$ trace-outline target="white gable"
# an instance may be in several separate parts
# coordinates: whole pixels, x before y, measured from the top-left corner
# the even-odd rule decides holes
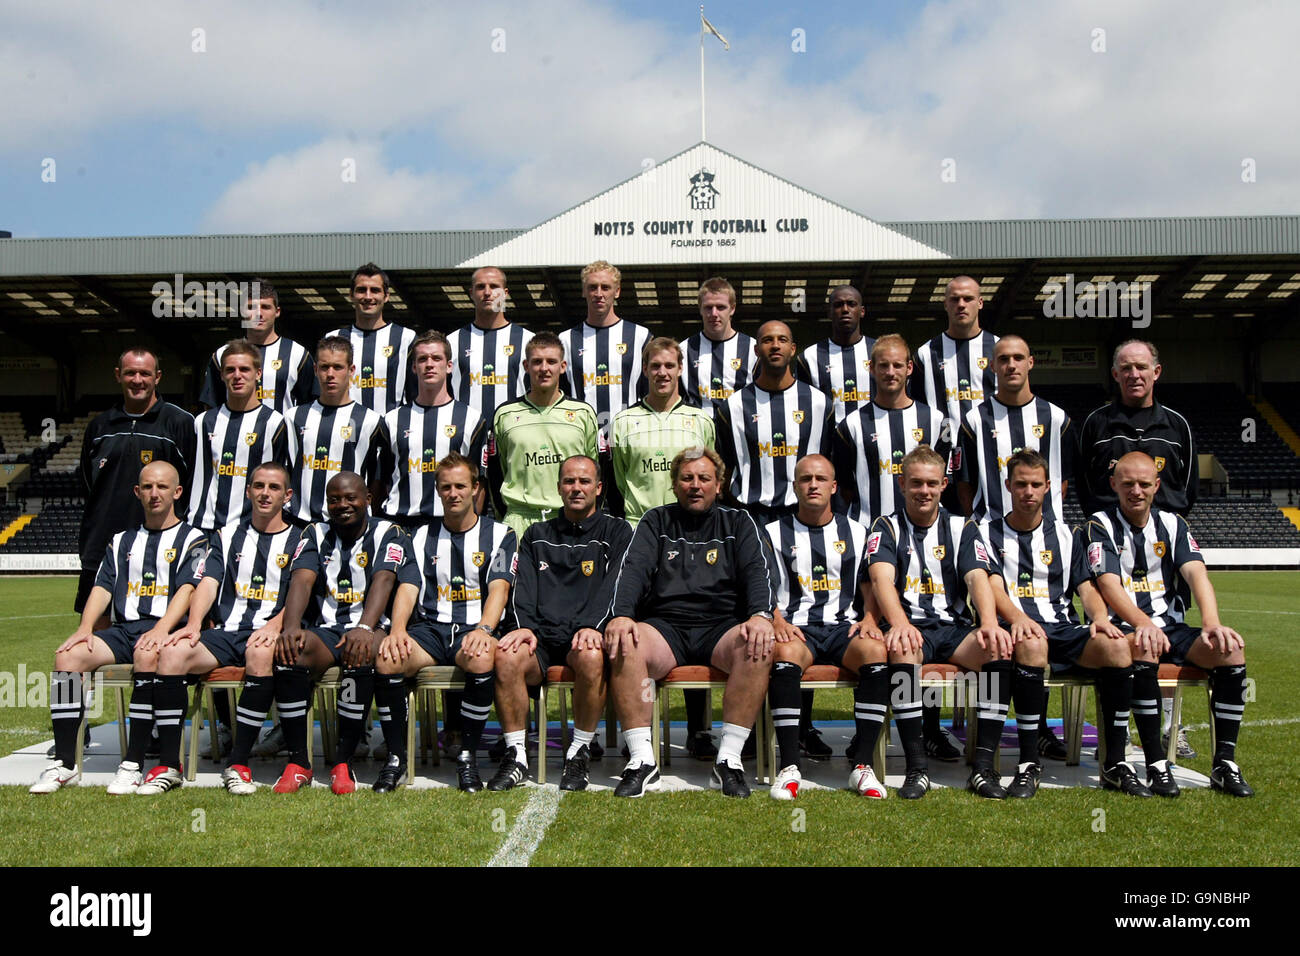
[[[702,142],[684,152],[498,246],[460,263],[460,267],[579,266],[601,258],[624,265],[692,263],[897,260],[949,258],[946,254],[833,203]]]

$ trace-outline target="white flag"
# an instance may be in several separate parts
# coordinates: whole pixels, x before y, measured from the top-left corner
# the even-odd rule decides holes
[[[725,50],[729,50],[729,43],[707,19],[701,11],[702,31],[702,37],[705,30],[721,40]]]

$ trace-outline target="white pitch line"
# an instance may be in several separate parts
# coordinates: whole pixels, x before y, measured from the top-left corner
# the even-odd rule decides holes
[[[487,867],[526,867],[542,840],[546,830],[557,814],[559,802],[563,795],[556,786],[533,787],[528,800],[503,844],[487,863]]]
[[[1294,718],[1266,719],[1251,721],[1246,721],[1242,723],[1242,727],[1278,726],[1300,724],[1300,717],[1292,717]],[[1188,731],[1201,731],[1210,729],[1211,725],[1207,722],[1202,724],[1186,725],[1184,729]]]
[[[1226,612],[1231,614],[1244,613],[1271,614],[1277,615],[1300,616],[1300,611],[1269,610],[1259,609],[1242,609],[1220,608],[1220,612]]]
[[[68,612],[64,612],[52,614],[42,614],[0,617],[0,621],[11,621],[63,617],[76,617],[75,612]]]

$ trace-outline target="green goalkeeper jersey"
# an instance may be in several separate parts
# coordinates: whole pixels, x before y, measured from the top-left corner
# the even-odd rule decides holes
[[[626,517],[634,526],[649,509],[676,501],[669,469],[673,458],[685,448],[701,446],[715,448],[715,430],[713,420],[707,412],[678,400],[676,405],[664,413],[657,412],[643,400],[616,414],[611,431],[610,446],[614,476],[624,500]]]
[[[493,436],[495,459],[500,471],[500,501],[506,512],[528,512],[557,511],[563,507],[557,486],[560,464],[571,455],[585,455],[598,461],[598,429],[595,411],[590,405],[561,395],[558,401],[549,407],[537,407],[525,396],[498,406],[493,418]]]

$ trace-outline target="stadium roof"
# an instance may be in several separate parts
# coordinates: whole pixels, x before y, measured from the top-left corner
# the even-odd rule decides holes
[[[1300,216],[908,222],[877,222],[704,143],[700,143],[530,229],[365,233],[37,239],[0,239],[0,329],[52,354],[59,330],[133,330],[176,336],[228,330],[232,317],[217,303],[157,324],[158,283],[171,286],[177,273],[187,282],[223,283],[264,275],[276,283],[286,317],[327,327],[349,321],[347,277],[360,262],[377,261],[389,272],[395,292],[393,318],[407,324],[453,329],[469,320],[468,279],[473,266],[490,262],[507,268],[513,310],[530,327],[565,327],[585,315],[576,266],[603,257],[620,266],[624,276],[620,315],[654,325],[677,324],[694,315],[696,287],[707,276],[725,274],[737,289],[745,321],[788,316],[798,297],[815,317],[830,287],[849,281],[861,289],[872,322],[938,319],[943,286],[951,276],[970,273],[982,281],[987,320],[1041,317],[1054,282],[1150,282],[1156,314],[1190,317],[1294,317],[1300,282]]]

